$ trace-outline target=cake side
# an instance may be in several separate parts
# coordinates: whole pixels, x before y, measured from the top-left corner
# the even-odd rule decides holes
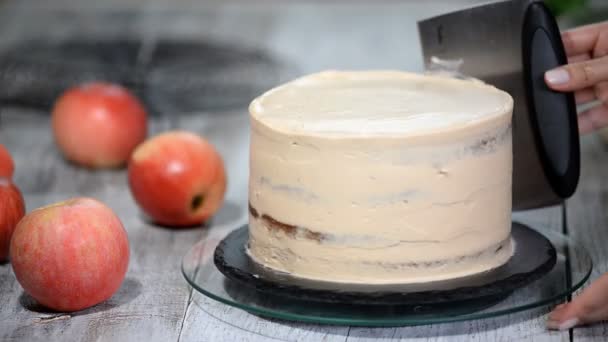
[[[343,248],[338,248],[333,251],[340,258],[328,257],[327,248],[322,249],[326,252],[319,256],[313,252],[321,241],[316,239],[321,235],[316,233],[311,237],[306,229],[287,231],[282,228],[278,228],[264,219],[252,218],[250,222],[256,227],[252,232],[247,253],[255,262],[276,271],[307,279],[355,284],[398,284],[421,283],[439,281],[469,276],[494,269],[506,263],[514,253],[515,245],[510,237],[486,249],[454,258],[425,261],[412,261],[401,258],[382,261],[373,261],[359,256],[370,252],[368,248],[349,248],[347,253],[359,255],[353,258],[345,258]],[[264,231],[272,235],[272,243],[268,243],[268,237]],[[263,232],[261,241],[255,232]],[[297,239],[302,243],[292,243]]]
[[[249,196],[250,206],[250,231],[249,252],[254,260],[269,267],[301,277],[339,281],[371,283],[430,281],[473,274],[494,268],[506,262],[513,252],[510,240],[512,155],[511,148],[511,120],[512,100],[490,107],[487,116],[473,115],[447,126],[433,124],[425,134],[395,134],[389,129],[387,135],[372,131],[337,134],[343,127],[330,132],[286,131],[285,127],[297,127],[297,122],[307,119],[293,117],[294,123],[277,127],[277,122],[252,111]],[[313,115],[313,120],[323,120],[323,116]],[[504,108],[502,113],[495,113],[494,108]],[[479,84],[473,84],[477,93]],[[491,94],[498,90],[488,89]]]

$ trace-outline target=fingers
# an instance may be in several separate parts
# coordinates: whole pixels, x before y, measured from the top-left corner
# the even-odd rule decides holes
[[[594,89],[592,88],[588,88],[575,92],[575,98],[576,104],[584,104],[595,100],[596,98],[596,94]]]
[[[608,107],[605,105],[599,105],[579,114],[578,119],[579,133],[584,134],[603,128],[608,126]]]
[[[593,48],[592,53],[592,57],[595,58],[599,58],[608,55],[608,27],[606,27],[602,30],[601,30],[598,37],[595,45]]]
[[[606,105],[608,105],[608,82],[601,82],[594,87],[596,98]]]
[[[574,63],[586,61],[590,59],[591,59],[591,57],[589,53],[586,53],[582,54],[571,56],[568,57],[568,62],[569,64]]]
[[[586,88],[575,92],[575,96],[576,104],[580,105],[581,104],[585,104],[596,100],[597,99],[604,103],[608,103],[608,82],[600,82],[594,87]]]
[[[549,315],[547,322],[546,321],[547,328],[554,330],[567,330],[572,328],[577,325],[582,324],[576,316],[577,315],[570,315],[574,318],[568,318],[568,312],[572,310],[571,307],[571,303],[565,303],[557,306]]]
[[[596,84],[596,83],[608,80],[608,20],[606,22],[584,26],[563,33],[562,38],[567,55],[569,64],[549,71],[545,73],[545,82],[553,89],[559,91],[573,91],[582,90]]]
[[[588,324],[601,321],[608,319],[608,274],[604,274],[595,281],[578,296],[573,299],[570,303],[563,304],[555,308],[550,314],[547,323],[547,328],[552,329],[567,330],[578,325]]]
[[[601,23],[583,26],[563,33],[562,38],[567,56],[579,55],[593,51],[599,39],[601,33],[608,30],[608,22]]]
[[[581,100],[582,101],[587,100],[591,97],[600,101],[600,104],[579,114],[578,119],[579,131],[581,134],[588,133],[600,128],[608,126],[608,82],[603,82],[598,84],[593,88],[589,88],[575,93],[577,103],[585,103],[577,101]]]
[[[590,60],[566,65],[549,71],[545,73],[545,82],[553,89],[559,91],[572,91],[581,90],[593,86],[598,83],[604,81],[608,81],[608,55],[600,58]]]

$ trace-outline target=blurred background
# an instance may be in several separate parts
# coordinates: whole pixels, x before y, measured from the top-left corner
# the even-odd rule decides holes
[[[416,20],[479,3],[492,2],[477,0],[377,1],[207,0],[146,0],[68,1],[2,0],[0,4],[0,106],[36,107],[43,114],[48,112],[55,98],[69,86],[89,80],[105,80],[121,83],[137,93],[154,116],[243,109],[253,97],[276,84],[300,75],[325,69],[393,68],[420,72],[423,66],[416,28]],[[559,17],[561,25],[565,28],[607,18],[608,0],[548,0],[548,4]]]

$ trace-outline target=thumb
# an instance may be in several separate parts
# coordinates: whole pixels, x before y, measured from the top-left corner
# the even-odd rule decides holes
[[[605,273],[585,289],[581,294],[576,297],[569,303],[563,304],[558,306],[550,313],[547,328],[554,329],[566,330],[578,325],[588,324],[605,320],[608,320],[608,273]]]
[[[584,89],[603,81],[608,81],[608,56],[603,57],[566,65],[550,70],[545,73],[545,80],[548,86],[555,90],[562,91],[574,91]]]

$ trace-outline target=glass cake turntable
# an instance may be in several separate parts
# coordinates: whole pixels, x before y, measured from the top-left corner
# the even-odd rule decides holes
[[[253,263],[246,254],[247,226],[232,230],[211,227],[206,236],[189,250],[182,261],[182,273],[193,288],[210,298],[260,316],[312,323],[364,326],[404,326],[458,321],[493,317],[536,308],[563,300],[583,285],[591,273],[592,262],[585,250],[565,235],[545,230],[536,230],[519,223],[513,223],[512,235],[516,245],[515,254],[507,264],[495,270],[478,275],[447,281],[414,285],[364,285],[325,283],[297,279],[264,268]],[[569,267],[572,263],[579,265],[575,271]]]

